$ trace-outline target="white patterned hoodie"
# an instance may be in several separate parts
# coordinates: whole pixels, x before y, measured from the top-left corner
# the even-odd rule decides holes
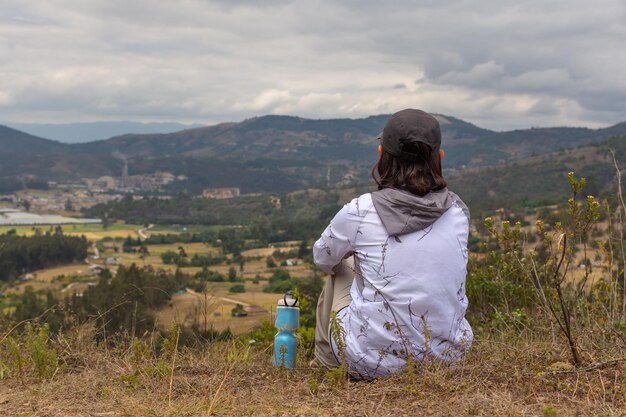
[[[469,223],[469,211],[459,197],[445,189],[420,197],[402,190],[389,188],[362,195],[344,206],[333,219],[313,248],[314,263],[329,274],[345,258],[353,254],[355,262],[355,278],[351,290],[352,301],[348,308],[342,310],[338,315],[345,333],[345,351],[338,355],[346,361],[351,374],[364,379],[369,379],[390,374],[406,366],[406,359],[411,356],[416,363],[430,356],[448,362],[460,360],[469,347],[473,338],[471,327],[465,318],[467,303],[465,288]]]

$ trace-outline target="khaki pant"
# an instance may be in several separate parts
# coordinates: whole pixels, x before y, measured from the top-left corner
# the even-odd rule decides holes
[[[328,276],[325,285],[320,294],[318,301],[316,313],[315,346],[315,356],[319,362],[328,368],[336,367],[340,365],[331,347],[330,324],[331,312],[337,312],[344,308],[349,306],[352,301],[350,291],[355,274],[353,258],[351,257],[344,260],[339,266],[335,268],[335,275]]]

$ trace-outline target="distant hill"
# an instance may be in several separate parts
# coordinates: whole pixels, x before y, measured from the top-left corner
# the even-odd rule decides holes
[[[249,119],[239,123],[227,123],[166,134],[138,135],[129,134],[95,142],[80,145],[74,149],[82,153],[106,153],[119,152],[129,157],[170,157],[175,156],[199,158],[207,157],[223,159],[252,160],[262,158],[281,160],[304,160],[328,162],[347,161],[358,164],[369,159],[375,146],[373,139],[381,131],[389,115],[379,115],[361,119],[342,119],[314,120],[288,116],[267,116]],[[443,145],[447,153],[446,165],[450,168],[458,168],[464,166],[484,166],[602,141],[612,136],[626,134],[626,123],[602,129],[574,128],[537,128],[504,132],[493,132],[449,116],[437,115],[442,127]]]
[[[0,125],[0,192],[6,192],[11,191],[11,184],[23,184],[22,178],[26,178],[28,183],[44,184],[48,181],[74,179],[84,177],[97,177],[121,170],[122,162],[110,156],[94,155],[78,155],[73,153],[71,145],[34,136],[8,127]]]
[[[69,148],[64,144],[54,141],[31,135],[9,127],[0,125],[0,154],[13,153],[37,154],[41,153],[60,152],[68,152]]]
[[[288,116],[267,116],[249,119],[239,123],[228,123],[167,134],[139,135],[130,134],[91,143],[83,144],[75,149],[85,153],[110,153],[116,151],[130,157],[155,157],[172,156],[213,157],[223,159],[235,158],[248,160],[260,158],[300,160],[321,160],[326,161],[347,160],[358,162],[370,156],[376,145],[374,139],[382,130],[389,115],[379,115],[361,119],[342,119],[314,120]],[[438,116],[441,122],[444,140],[454,144],[470,142],[481,136],[487,136],[495,133],[454,118],[445,116]]]
[[[474,168],[457,171],[446,175],[449,187],[461,197],[477,215],[482,210],[491,210],[502,207],[507,207],[550,204],[558,201],[562,203],[571,191],[567,181],[567,172],[574,171],[577,177],[586,177],[587,183],[584,194],[602,197],[616,194],[617,188],[616,173],[612,158],[608,149],[614,149],[623,177],[626,173],[626,137],[615,137],[605,142],[530,157],[488,167]]]
[[[201,127],[203,125],[195,124],[184,124],[172,122],[146,123],[127,121],[108,121],[106,122],[97,122],[54,124],[14,123],[6,123],[6,125],[11,127],[36,136],[47,138],[65,143],[81,143],[99,140],[130,133],[137,134],[164,133],[170,133],[180,131],[185,129]]]
[[[213,126],[188,129],[172,133],[144,134],[127,134],[93,142],[77,144],[64,144],[39,138],[5,127],[0,130],[0,145],[5,145],[9,153],[18,152],[17,157],[2,153],[0,160],[0,177],[24,175],[32,175],[49,180],[60,180],[98,177],[103,175],[120,176],[123,157],[128,160],[130,174],[149,174],[160,170],[188,177],[188,181],[173,186],[196,193],[207,187],[239,187],[244,192],[285,192],[308,187],[347,185],[366,181],[376,157],[376,135],[381,132],[388,115],[378,115],[360,119],[340,119],[316,120],[287,116],[266,116],[249,119],[239,123],[224,123]],[[494,132],[450,116],[436,115],[442,126],[443,146],[446,151],[444,167],[447,171],[515,163],[529,157],[601,142],[612,136],[626,135],[626,122],[602,129],[574,128],[537,128],[504,132]]]

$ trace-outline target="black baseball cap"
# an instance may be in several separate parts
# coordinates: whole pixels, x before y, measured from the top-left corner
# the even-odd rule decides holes
[[[413,109],[405,109],[393,114],[388,120],[385,125],[382,134],[379,136],[384,150],[392,155],[402,159],[411,160],[417,160],[421,156],[414,153],[403,151],[404,145],[411,143],[420,142],[430,146],[432,156],[437,155],[441,142],[441,132],[439,123],[433,116],[421,110]]]

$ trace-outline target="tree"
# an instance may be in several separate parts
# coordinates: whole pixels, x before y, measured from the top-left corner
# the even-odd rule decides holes
[[[148,249],[145,245],[141,245],[139,249],[140,258],[145,264],[145,258],[150,255],[150,253]]]
[[[237,279],[237,273],[236,269],[232,266],[229,268],[228,275],[228,280],[231,282],[235,282]]]
[[[264,287],[264,292],[284,292],[293,289],[295,285],[288,271],[281,269],[276,269],[268,281],[268,285]]]
[[[299,247],[298,252],[298,258],[304,258],[309,252],[306,240],[302,240]]]
[[[150,266],[141,268],[133,264],[128,267],[121,265],[114,277],[107,269],[102,271],[97,285],[88,287],[84,292],[82,298],[73,300],[73,309],[76,313],[79,321],[95,316],[97,326],[106,330],[106,334],[126,332],[130,335],[141,334],[154,326],[154,319],[153,312],[171,299],[171,294],[184,288],[191,284],[191,277],[179,271],[173,274],[162,270],[156,271]]]
[[[24,273],[51,266],[82,260],[87,256],[88,242],[83,237],[64,236],[61,228],[42,235],[27,237],[9,233],[0,235],[0,277],[0,281],[13,279]]]
[[[19,205],[23,207],[27,212],[30,211],[31,206],[31,202],[28,200],[24,199],[19,202]]]
[[[17,321],[21,321],[35,318],[42,314],[45,308],[38,298],[32,286],[29,285],[25,287],[24,293],[20,296],[15,310],[14,317]]]
[[[182,246],[178,246],[178,256],[175,261],[176,265],[181,267],[185,265],[186,261],[186,260],[188,256],[185,250]]]
[[[231,311],[231,315],[234,317],[244,317],[248,315],[241,304],[236,304],[236,305]]]
[[[123,252],[125,253],[129,253],[133,251],[133,241],[129,234],[124,242],[123,247]]]
[[[109,227],[111,223],[109,218],[108,213],[105,212],[101,218],[102,226],[103,230],[108,230]]]

